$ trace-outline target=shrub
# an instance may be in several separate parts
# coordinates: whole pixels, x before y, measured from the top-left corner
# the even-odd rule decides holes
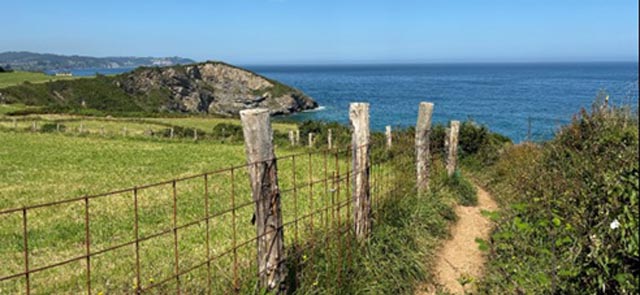
[[[640,268],[638,228],[638,186],[638,120],[626,109],[613,109],[597,103],[590,112],[583,109],[568,126],[561,129],[553,140],[539,145],[525,144],[509,148],[487,172],[491,175],[484,181],[503,206],[499,225],[492,235],[491,252],[487,274],[481,285],[481,291],[488,293],[602,293],[637,294],[640,290]]]

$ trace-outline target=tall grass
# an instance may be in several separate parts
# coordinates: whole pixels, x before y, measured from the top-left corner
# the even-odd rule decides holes
[[[497,219],[499,225],[492,236],[490,257],[487,274],[480,285],[481,291],[488,293],[591,293],[638,294],[640,270],[638,227],[638,175],[638,117],[627,108],[612,108],[598,101],[590,111],[583,109],[569,125],[563,127],[551,141],[539,144],[527,143],[507,148],[494,165],[475,172],[502,205],[502,211]]]

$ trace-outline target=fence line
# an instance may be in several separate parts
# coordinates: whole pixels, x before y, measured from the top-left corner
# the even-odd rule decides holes
[[[388,159],[371,157],[370,148],[389,149],[383,142],[379,147],[368,140],[368,105],[351,119],[362,127],[357,127],[352,147],[344,149],[329,148],[277,157],[273,155],[252,160],[248,156],[248,163],[212,171],[134,187],[51,202],[1,210],[0,218],[8,216],[20,223],[21,253],[22,264],[14,261],[12,266],[0,272],[0,283],[14,281],[9,290],[18,290],[21,280],[26,294],[34,292],[35,275],[46,271],[60,269],[74,263],[84,262],[84,287],[78,289],[90,294],[103,291],[143,293],[152,290],[192,293],[203,291],[201,284],[193,284],[190,280],[199,270],[206,269],[206,293],[212,293],[216,288],[231,289],[234,293],[256,287],[252,282],[274,271],[271,267],[284,265],[286,259],[293,259],[298,262],[295,267],[313,263],[313,257],[303,258],[303,253],[318,246],[338,247],[340,258],[351,262],[350,245],[353,241],[345,235],[357,236],[359,240],[366,238],[370,232],[372,208],[380,210],[379,201],[385,196],[402,189],[397,182],[398,171],[389,166]],[[78,249],[42,250],[38,244],[38,234],[52,229],[37,223],[38,210],[56,210],[55,218],[76,224],[84,230]],[[123,283],[108,287],[101,281],[98,258],[104,257],[117,267],[129,264],[118,260],[118,251],[132,251],[132,265],[135,273],[134,283],[129,290]],[[253,199],[245,200],[250,193],[249,186],[237,186],[237,180],[271,165],[280,178],[268,193],[254,194],[261,186],[256,182]],[[260,225],[259,205],[272,206],[264,201],[275,196],[282,205],[282,216],[275,226],[252,229],[254,223]],[[259,251],[254,255],[248,245],[269,237],[274,240],[274,234],[279,235],[283,245],[282,251],[292,251],[291,255],[281,254],[272,257]],[[171,258],[172,267],[157,281],[152,279],[163,271],[147,267],[154,264],[146,257],[154,250]],[[101,213],[101,202],[108,201],[124,203],[116,214]],[[272,277],[268,284],[259,284],[262,289],[276,289],[284,278],[279,276]],[[76,218],[60,214],[65,207],[78,206]],[[169,238],[168,246],[146,251],[148,244],[161,243],[164,238]],[[54,260],[39,264],[43,251],[53,251]],[[187,250],[183,248],[185,240],[199,238],[205,239]],[[69,285],[77,284],[78,278],[63,278],[63,283]],[[240,220],[248,217],[254,213],[250,227]],[[193,250],[201,246],[205,252],[194,257]],[[184,204],[204,204],[197,213],[193,207]],[[271,266],[260,266],[265,254]],[[117,280],[127,274],[112,274],[108,275]],[[133,215],[132,224],[120,219]],[[367,115],[365,122],[358,119],[360,115]],[[298,132],[289,135],[298,141]],[[224,267],[232,267],[231,271],[225,272]],[[294,233],[283,235],[285,229]],[[272,132],[269,121],[269,129],[262,132]],[[168,224],[162,225],[166,217]]]

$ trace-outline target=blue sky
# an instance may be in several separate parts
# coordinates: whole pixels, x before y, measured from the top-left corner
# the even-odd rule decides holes
[[[98,56],[182,56],[201,60],[214,59],[240,64],[292,64],[418,62],[503,62],[574,61],[638,61],[638,2],[634,0],[496,0],[380,1],[331,0],[315,1],[306,0],[150,1],[69,1],[1,0],[2,23],[0,30],[0,51],[27,51]]]

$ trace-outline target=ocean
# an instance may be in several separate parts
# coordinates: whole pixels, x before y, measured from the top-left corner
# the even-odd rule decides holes
[[[370,102],[371,128],[380,131],[387,125],[399,127],[415,126],[419,102],[426,101],[435,103],[433,122],[445,123],[451,120],[471,120],[488,126],[490,130],[506,135],[516,142],[526,139],[530,120],[532,140],[545,140],[551,138],[558,127],[568,122],[583,107],[590,107],[599,91],[605,90],[610,96],[610,102],[614,104],[631,104],[636,110],[638,103],[638,63],[556,63],[436,64],[390,65],[248,66],[243,67],[301,90],[316,100],[320,105],[319,109],[288,116],[294,120],[322,120],[348,123],[349,102]],[[92,68],[92,74],[101,71]]]

